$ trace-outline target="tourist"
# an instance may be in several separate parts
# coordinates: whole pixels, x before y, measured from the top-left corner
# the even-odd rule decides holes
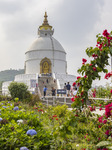
[[[46,81],[48,84],[48,79]]]
[[[56,81],[56,79],[54,79],[54,84]]]
[[[66,92],[66,94],[64,94],[64,97],[66,97],[67,91],[66,82],[64,85],[64,89]]]
[[[52,91],[52,96],[55,96],[56,92],[56,89],[52,87],[51,93]]]
[[[72,96],[75,96],[77,93],[77,87],[73,87]]]
[[[67,90],[66,83],[64,85],[64,89]]]
[[[43,90],[44,94],[44,98],[46,96],[47,86],[44,86]]]
[[[71,96],[70,95],[70,93],[71,85],[69,83],[69,81],[66,86],[67,92],[67,97]]]

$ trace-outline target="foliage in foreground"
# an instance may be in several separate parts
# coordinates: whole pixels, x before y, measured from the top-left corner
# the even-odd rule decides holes
[[[103,117],[101,116],[96,115],[96,117],[92,112],[91,114],[90,108],[84,108],[82,112],[81,113],[78,109],[74,109],[71,111],[68,110],[66,105],[53,107],[51,106],[47,107],[41,104],[42,103],[33,106],[35,107],[32,107],[19,101],[18,102],[18,107],[17,105],[15,109],[15,102],[2,101],[0,104],[0,149],[13,150],[18,150],[22,147],[26,147],[30,150],[44,150],[42,149],[51,150],[98,150],[99,147],[100,149],[99,150],[101,150],[107,146],[111,145],[112,139],[111,137],[112,133],[112,124],[110,120],[104,115]],[[27,136],[27,131],[31,129],[34,129],[37,133],[38,134],[32,136],[28,135]],[[109,141],[109,144],[107,145],[100,143],[101,141]],[[111,107],[111,105],[108,105],[107,108]],[[109,117],[112,115],[110,114],[107,115],[111,115],[107,117]],[[98,145],[99,142],[100,144]]]
[[[76,85],[80,88],[79,89],[77,93],[77,95],[71,100],[75,102],[72,105],[72,107],[77,107],[79,109],[84,106],[84,105],[88,99],[88,92],[92,85],[92,82],[97,79],[101,80],[100,79],[100,74],[101,72],[106,73],[105,75],[105,79],[107,79],[112,76],[112,72],[109,72],[108,74],[108,70],[106,68],[107,65],[109,65],[109,55],[112,56],[112,32],[108,33],[107,30],[104,30],[102,35],[100,34],[97,35],[97,44],[95,48],[91,47],[86,49],[86,53],[89,58],[93,58],[90,61],[90,63],[87,63],[87,60],[83,58],[82,61],[82,65],[80,69],[78,69],[78,73],[82,75],[77,77],[77,81],[72,85]],[[111,92],[110,90],[111,94],[112,94],[112,89]]]
[[[30,92],[28,91],[28,87],[25,83],[11,82],[8,88],[11,96],[13,99],[17,97],[20,99],[24,99],[29,97],[30,99]]]

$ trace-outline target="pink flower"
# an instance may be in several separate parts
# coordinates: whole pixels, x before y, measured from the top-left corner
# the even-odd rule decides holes
[[[106,124],[107,122],[107,120],[104,120],[103,123]]]
[[[77,83],[77,86],[80,86],[80,83]]]
[[[107,118],[111,116],[112,107],[112,103],[105,106],[105,114]]]
[[[85,93],[82,91],[81,94],[81,96]]]
[[[110,72],[106,74],[104,78],[107,79],[112,76],[112,72]]]
[[[87,61],[87,60],[83,58],[82,61],[83,63],[81,64],[85,64]]]
[[[99,49],[101,49],[103,45],[104,44],[100,44]]]
[[[108,130],[104,133],[108,136],[110,131]]]
[[[94,90],[92,94],[93,97],[96,97],[96,90]]]
[[[93,70],[96,71],[96,67],[93,67]]]
[[[92,58],[93,56],[95,59],[99,56],[96,54],[92,54]]]
[[[73,85],[74,87],[76,84],[76,82],[74,82]]]
[[[90,111],[95,111],[96,106],[95,108],[95,106],[93,107],[90,106],[89,109],[90,107]]]
[[[98,128],[101,128],[101,125],[98,125]]]
[[[87,78],[87,75],[85,75],[84,78]]]
[[[110,91],[111,95],[112,93],[112,88]]]
[[[77,79],[81,78],[81,76],[78,76]]]
[[[110,35],[107,31],[106,28],[103,32],[103,36],[106,37],[108,37]]]
[[[84,103],[84,99],[81,99],[82,103]]]
[[[57,115],[53,115],[53,117],[57,117]]]
[[[91,64],[88,66],[92,66],[92,64]]]
[[[102,109],[103,108],[98,109],[101,111]]]
[[[103,116],[102,116],[98,118],[98,119],[101,124],[103,120]]]
[[[100,138],[99,136],[98,141],[102,139]]]
[[[75,101],[74,97],[72,97],[71,100],[73,103]]]
[[[97,42],[97,44],[100,44],[100,42]]]

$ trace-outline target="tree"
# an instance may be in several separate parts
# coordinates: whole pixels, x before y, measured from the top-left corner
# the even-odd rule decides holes
[[[17,98],[21,99],[25,99],[27,97],[28,93],[28,86],[26,84],[22,83],[15,82],[11,82],[8,88],[11,96],[13,98],[19,97]]]
[[[78,69],[78,73],[82,75],[83,76],[78,76],[76,81],[75,83],[79,88],[78,92],[77,93],[73,99],[72,97],[73,104],[72,102],[72,107],[76,107],[80,109],[81,109],[81,105],[83,107],[85,103],[86,106],[86,102],[88,99],[88,92],[92,85],[93,80],[97,79],[101,80],[99,79],[101,78],[99,73],[102,72],[106,73],[105,78],[106,79],[107,79],[112,76],[112,72],[109,72],[108,74],[108,70],[105,68],[108,64],[109,66],[109,60],[108,62],[109,56],[112,56],[112,32],[108,33],[107,30],[104,30],[102,35],[100,34],[97,35],[97,44],[95,48],[91,47],[86,49],[86,54],[93,59],[89,62],[91,63],[87,63],[86,64],[87,60],[83,58],[82,61],[82,65],[80,69]],[[112,90],[110,92],[112,95]]]

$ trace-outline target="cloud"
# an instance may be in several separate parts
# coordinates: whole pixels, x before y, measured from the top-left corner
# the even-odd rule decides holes
[[[0,3],[0,12],[1,14],[10,15],[14,15],[12,14],[22,10],[24,7],[25,6],[21,4],[25,3],[23,1],[25,0],[21,1],[17,1],[19,2],[12,0],[1,0]]]
[[[95,46],[96,40],[96,34],[100,33],[106,28],[111,30],[111,26],[112,22],[110,18],[112,13],[111,4],[112,4],[111,0],[71,0],[41,0],[0,0],[0,19],[1,17],[0,26],[0,58],[1,62],[0,66],[0,70],[11,68],[23,68],[25,59],[25,53],[30,45],[37,36],[37,32],[38,28],[42,23],[45,10],[48,12],[48,18],[49,24],[53,26],[55,32],[53,36],[59,41],[67,52],[68,72],[72,74],[77,74],[77,69],[81,66],[82,62],[82,58],[87,58],[85,50],[88,46]]]

